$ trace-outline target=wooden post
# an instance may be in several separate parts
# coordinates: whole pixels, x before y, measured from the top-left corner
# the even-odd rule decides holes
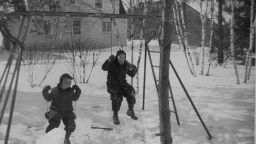
[[[162,15],[162,25],[161,34],[159,38],[160,52],[160,57],[159,84],[159,93],[158,97],[159,103],[159,109],[160,129],[160,138],[161,144],[170,144],[172,143],[171,130],[170,118],[169,101],[169,63],[170,56],[171,40],[171,16],[172,0],[162,0],[162,10],[163,8]]]

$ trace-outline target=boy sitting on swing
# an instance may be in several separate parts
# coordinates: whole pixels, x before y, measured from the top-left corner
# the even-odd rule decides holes
[[[123,100],[123,97],[126,97],[128,105],[128,109],[126,114],[132,118],[133,120],[137,120],[139,118],[135,115],[134,110],[134,104],[136,103],[135,92],[134,88],[129,84],[127,83],[126,78],[126,74],[130,76],[130,77],[134,77],[138,70],[136,66],[132,64],[129,63],[126,59],[126,55],[125,51],[121,50],[117,50],[116,56],[112,55],[104,62],[101,69],[108,72],[107,79],[107,90],[110,94],[110,98],[112,102],[113,119],[113,123],[117,125],[121,124],[120,123],[118,116],[118,111],[120,110],[121,104]]]
[[[50,108],[50,111],[46,112],[45,117],[49,120],[49,124],[47,128],[46,129],[46,133],[47,133],[53,129],[59,127],[61,121],[62,119],[64,126],[65,124],[65,130],[66,132],[64,144],[70,144],[70,142],[69,138],[71,134],[75,129],[76,127],[75,120],[76,116],[74,112],[73,111],[73,107],[72,103],[73,99],[74,101],[78,100],[79,96],[80,96],[81,92],[80,88],[76,85],[73,85],[72,88],[70,87],[72,79],[73,79],[69,74],[65,73],[60,76],[58,85],[52,89],[50,93],[49,94],[49,90],[52,88],[48,85],[43,88],[43,89],[42,93],[44,98],[48,101],[52,101]]]

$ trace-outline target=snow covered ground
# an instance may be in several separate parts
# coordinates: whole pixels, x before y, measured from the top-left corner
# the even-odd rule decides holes
[[[181,125],[178,127],[174,114],[171,114],[171,127],[173,142],[175,144],[254,144],[255,104],[255,67],[252,68],[250,80],[246,83],[236,84],[233,66],[229,64],[225,67],[219,66],[211,68],[210,76],[200,76],[194,77],[189,73],[183,52],[179,49],[177,45],[172,45],[171,59],[198,110],[207,126],[213,138],[210,142],[207,138],[207,135],[172,70],[170,68],[170,80],[177,107],[179,117]],[[159,132],[158,100],[149,61],[147,67],[146,91],[145,110],[142,110],[142,102],[143,72],[144,56],[142,57],[139,72],[139,84],[140,89],[137,95],[137,102],[135,106],[135,111],[139,118],[136,122],[126,115],[127,104],[124,98],[119,116],[121,124],[117,126],[112,124],[112,118],[111,103],[109,95],[106,91],[106,79],[107,73],[101,70],[101,65],[110,55],[110,49],[106,49],[100,56],[94,69],[91,78],[87,84],[78,84],[82,90],[82,94],[80,98],[74,105],[77,116],[76,122],[77,128],[71,137],[72,144],[160,144],[160,137],[155,135]],[[45,101],[42,96],[41,91],[44,85],[49,84],[53,87],[57,84],[59,78],[62,73],[66,72],[70,73],[70,66],[66,63],[62,61],[58,61],[48,75],[41,87],[37,87],[31,88],[28,79],[28,72],[26,68],[22,67],[19,83],[13,122],[10,135],[10,144],[33,144],[44,135],[45,129],[48,123],[44,116],[44,114],[50,104]],[[0,128],[0,144],[4,142],[9,107],[4,116],[3,123]],[[244,66],[238,66],[239,71],[240,81],[243,82],[244,70]],[[98,129],[91,129],[91,126],[113,128],[113,131]],[[1,74],[7,61],[0,61],[0,72]],[[149,44],[157,51],[158,45],[156,40]],[[158,64],[159,60],[159,56],[155,53],[152,60]],[[43,66],[39,64],[37,68],[37,73],[43,72]],[[137,64],[138,50],[138,42],[135,53],[135,61]],[[128,47],[127,52],[127,58],[130,62],[131,56],[130,50]],[[199,74],[200,67],[198,65],[196,69]],[[114,54],[117,48],[113,48]],[[136,87],[136,79],[134,81]],[[2,101],[0,105],[2,109]],[[130,82],[129,78],[126,79]]]

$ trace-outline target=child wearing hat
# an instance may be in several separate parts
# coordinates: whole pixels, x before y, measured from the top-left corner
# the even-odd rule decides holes
[[[109,94],[110,92],[110,98],[112,102],[113,119],[113,123],[117,125],[121,124],[120,123],[118,116],[118,112],[120,109],[123,98],[124,97],[126,98],[128,105],[128,109],[126,114],[132,118],[133,120],[137,120],[138,119],[134,112],[134,104],[136,103],[135,92],[134,88],[126,81],[126,74],[131,77],[134,77],[138,70],[136,66],[132,64],[129,63],[126,59],[126,53],[122,50],[118,50],[116,54],[116,56],[112,55],[106,60],[102,66],[102,70],[106,71],[108,72],[107,79],[107,90]]]
[[[72,78],[69,74],[65,73],[63,74],[62,74],[56,87],[52,88],[48,85],[44,87],[42,92],[43,96],[47,101],[51,101],[50,110],[45,115],[49,122],[49,124],[47,128],[46,129],[46,133],[50,131],[55,128],[59,127],[62,119],[64,126],[65,124],[65,130],[66,132],[64,144],[70,144],[70,142],[69,138],[71,134],[75,129],[76,127],[75,120],[76,116],[74,112],[73,113],[73,108],[72,101],[76,101],[80,97],[81,91],[81,90],[77,85],[73,85],[71,89],[71,84]],[[50,92],[48,91],[51,90]]]

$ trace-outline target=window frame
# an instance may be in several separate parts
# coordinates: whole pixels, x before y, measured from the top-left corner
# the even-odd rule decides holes
[[[51,24],[47,22],[43,24],[44,34],[49,35],[51,32]]]
[[[102,9],[103,7],[103,2],[102,1],[104,0],[95,0],[95,8]]]
[[[112,32],[112,22],[109,20],[102,20],[102,32]]]
[[[72,35],[77,36],[81,35],[81,19],[73,19],[72,22]],[[75,23],[76,22],[78,23]]]

